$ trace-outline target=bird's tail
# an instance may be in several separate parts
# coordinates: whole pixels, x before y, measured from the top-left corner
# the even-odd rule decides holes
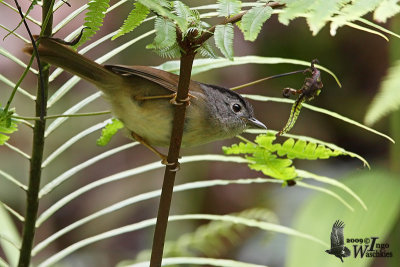
[[[106,91],[109,91],[119,87],[115,86],[123,80],[123,77],[106,69],[101,65],[83,56],[65,45],[59,43],[58,41],[51,38],[44,38],[40,38],[40,43],[38,47],[38,51],[40,59],[51,64],[61,68],[86,80],[96,85],[106,93],[111,93]],[[22,50],[28,54],[33,54],[33,47],[30,43]]]

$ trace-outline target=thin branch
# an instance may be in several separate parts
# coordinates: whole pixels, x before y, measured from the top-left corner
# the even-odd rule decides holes
[[[37,95],[35,109],[35,115],[40,116],[41,120],[35,121],[35,125],[33,131],[33,142],[29,175],[29,182],[27,194],[27,200],[25,215],[25,222],[22,235],[22,241],[18,264],[18,267],[30,267],[31,255],[34,237],[36,228],[35,229],[39,203],[38,195],[40,187],[42,169],[41,167],[43,158],[44,144],[44,137],[46,122],[44,119],[46,112],[48,92],[48,85],[49,71],[48,64],[43,65],[45,66],[39,65],[40,77],[37,91]],[[44,0],[42,10],[42,27],[40,36],[51,36],[52,30],[52,11],[54,3],[54,0]],[[33,39],[31,44],[35,45],[35,41]],[[37,50],[36,50],[34,55],[38,55]],[[25,20],[24,22],[25,26],[28,27]],[[30,35],[31,39],[34,38]]]
[[[228,18],[223,22],[219,24],[215,25],[211,27],[206,31],[199,37],[195,40],[195,44],[197,45],[201,45],[205,42],[210,38],[212,37],[214,33],[217,26],[220,25],[224,25],[229,23],[233,23],[232,24],[240,21],[244,15],[249,11],[247,10]],[[282,5],[282,4],[275,2],[269,2],[271,3],[267,3],[266,6],[275,7],[283,6]]]

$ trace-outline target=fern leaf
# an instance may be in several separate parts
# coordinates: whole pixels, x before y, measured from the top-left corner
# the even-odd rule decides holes
[[[217,47],[218,48],[219,48],[223,55],[230,60],[233,60],[233,44],[234,32],[233,25],[229,23],[228,24],[215,26],[217,27],[216,28],[214,34],[215,43]]]
[[[375,9],[373,17],[374,19],[375,20],[382,23],[386,23],[387,19],[394,16],[395,15],[400,12],[400,7],[398,3],[400,1],[396,0],[385,0],[381,2],[379,6]]]
[[[112,37],[112,41],[113,40],[123,35],[132,31],[142,23],[143,21],[148,15],[150,11],[147,7],[142,4],[138,2],[137,2],[133,4],[135,5],[135,7],[130,13],[126,19],[125,20],[122,26],[117,33],[117,34]]]
[[[77,47],[89,40],[99,29],[102,26],[104,17],[105,17],[105,13],[109,7],[109,1],[111,0],[93,0],[88,3],[88,11],[85,16],[85,21],[84,25],[86,28],[79,42],[74,46]]]
[[[17,120],[16,120],[11,117],[13,113],[13,111],[6,111],[2,108],[0,108],[0,145],[3,145],[10,138],[7,134],[11,134],[18,130],[17,127]]]
[[[208,58],[217,58],[217,57],[213,49],[209,43],[205,42],[200,46],[198,50],[201,56]]]
[[[307,22],[311,31],[315,36],[321,29],[330,19],[333,16],[340,10],[346,2],[349,2],[349,0],[330,0],[328,1],[315,1],[312,6],[312,10],[307,18]]]
[[[269,19],[273,11],[271,7],[267,6],[261,7],[256,7],[258,6],[251,8],[242,18],[241,25],[241,29],[244,35],[245,40],[254,41],[257,37],[260,31],[262,26],[265,22],[265,21]]]
[[[236,246],[241,243],[252,229],[242,224],[237,224],[226,221],[212,221],[199,227],[193,232],[184,234],[174,241],[167,241],[165,245],[163,257],[201,256],[212,257],[220,257],[226,254],[231,248]],[[231,215],[243,218],[272,223],[278,223],[278,220],[275,214],[269,210],[264,208],[252,208]],[[126,261],[117,266],[126,266],[138,262],[150,260],[151,250],[145,250],[140,252],[134,261]]]
[[[378,92],[367,111],[365,118],[365,122],[367,125],[371,125],[389,113],[399,109],[400,105],[400,90],[399,86],[400,82],[400,59],[394,63],[394,64],[389,70],[387,75],[384,79]]]
[[[154,52],[156,52],[160,57],[167,58],[176,58],[180,57],[181,54],[180,49],[177,43],[176,43],[172,46],[161,49],[155,49]]]
[[[291,20],[297,17],[301,14],[303,14],[308,13],[308,12],[315,1],[316,0],[298,0],[294,1],[290,0],[284,0],[283,3],[285,3],[285,8],[283,12],[279,14],[278,18],[281,23],[285,25],[288,25],[290,21]],[[328,1],[324,1],[322,2],[326,2]]]
[[[113,118],[112,121],[103,128],[100,138],[99,137],[96,143],[100,146],[104,146],[108,144],[113,136],[117,133],[118,130],[124,127],[123,123],[120,120]]]
[[[154,40],[153,44],[147,46],[146,48],[155,49],[164,49],[173,46],[176,42],[176,29],[174,23],[166,19],[159,17],[155,19],[155,24],[156,36]]]
[[[139,2],[147,7],[152,10],[160,16],[167,18],[175,22],[181,30],[182,32],[186,32],[187,28],[187,23],[184,18],[177,16],[170,11],[171,5],[169,1],[165,1],[145,0],[138,0],[138,2]]]
[[[335,18],[333,22],[331,23],[331,27],[330,31],[331,35],[335,35],[338,28],[344,25],[348,22],[356,19],[363,16],[371,11],[373,11],[379,5],[382,0],[368,0],[366,1],[352,1],[351,4],[348,4],[341,9],[339,15],[334,17]]]
[[[241,1],[237,0],[219,0],[217,1],[218,3],[217,11],[219,15],[220,16],[225,17],[229,17],[233,15],[238,14],[241,10]]]
[[[264,149],[258,149],[254,154],[253,152],[253,157],[246,157],[246,159],[250,161],[249,168],[257,171],[261,171],[265,175],[269,176],[276,179],[285,180],[290,180],[295,178],[298,176],[293,165],[292,167],[292,160],[288,159],[282,159]]]
[[[192,15],[192,13],[189,7],[180,1],[174,1],[173,4],[175,10],[178,16],[185,19],[186,21],[189,20]]]
[[[339,150],[332,150],[322,145],[319,145],[301,140],[293,141],[295,140],[291,138],[287,140],[278,148],[277,153],[280,157],[286,155],[290,159],[296,159],[294,158],[303,159],[313,160],[320,159],[326,159],[330,157],[335,157],[342,154]]]

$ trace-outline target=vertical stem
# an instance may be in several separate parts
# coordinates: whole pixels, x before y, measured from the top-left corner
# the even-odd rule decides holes
[[[171,163],[166,166],[159,205],[156,225],[153,239],[152,254],[151,253],[150,267],[157,267],[161,266],[164,245],[172,196],[176,172],[179,167],[178,159],[183,133],[185,117],[186,105],[184,101],[188,96],[189,87],[191,75],[192,66],[195,54],[193,53],[187,53],[182,56],[180,62],[180,74],[176,99],[177,102],[183,104],[175,106],[173,125],[167,161]]]
[[[29,182],[27,193],[27,199],[24,229],[23,227],[22,241],[18,267],[29,267],[31,257],[31,253],[35,232],[35,227],[39,202],[38,195],[40,186],[41,174],[41,170],[44,146],[44,134],[46,121],[44,119],[40,120],[36,120],[33,131],[33,141],[32,154],[30,163]],[[44,111],[43,109],[47,104],[49,70],[47,64],[43,64],[42,69],[42,79],[38,79],[38,83],[35,109],[35,113],[37,117],[46,115],[46,107]],[[42,10],[42,22],[44,21],[48,13],[52,11],[53,4],[54,2],[50,0],[44,0]],[[50,36],[52,29],[52,14],[46,26],[46,28],[42,30],[44,36]]]

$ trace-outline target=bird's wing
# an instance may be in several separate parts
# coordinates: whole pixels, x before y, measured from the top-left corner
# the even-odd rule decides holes
[[[115,73],[125,76],[137,76],[146,79],[155,83],[171,91],[172,92],[176,92],[178,86],[179,76],[168,72],[149,67],[145,66],[133,66],[111,65],[105,65],[104,67],[109,70]]]
[[[338,220],[333,225],[331,235],[331,248],[340,246],[344,246],[344,237],[343,233],[344,223]]]

